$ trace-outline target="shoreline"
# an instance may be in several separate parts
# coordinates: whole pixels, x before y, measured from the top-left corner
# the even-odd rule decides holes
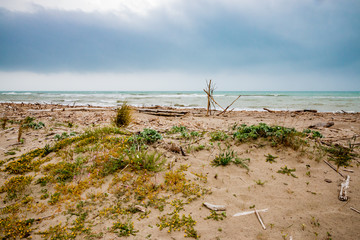
[[[100,108],[114,110],[122,106],[118,105],[110,106],[102,105],[82,104],[84,105],[76,104],[64,104],[49,103],[29,102],[0,102],[0,105],[6,105],[6,104],[10,105],[23,106],[27,105],[32,106],[39,106],[47,108],[47,107],[72,108],[85,108],[83,107],[92,108]],[[266,108],[265,107],[260,109],[244,109],[232,108],[228,109],[228,112],[276,112],[293,113],[306,112],[323,113],[342,114],[340,113],[349,114],[356,114],[360,113],[360,112],[339,110],[335,111],[320,111],[316,109],[296,109],[292,110],[271,108],[270,107]],[[195,107],[176,106],[156,105],[144,106],[132,105],[128,105],[136,109],[153,108],[165,109],[184,110],[190,110],[188,111],[197,110],[203,110],[207,111],[205,107],[200,107],[194,106]],[[219,112],[223,111],[219,108],[214,109],[211,110],[215,112]]]

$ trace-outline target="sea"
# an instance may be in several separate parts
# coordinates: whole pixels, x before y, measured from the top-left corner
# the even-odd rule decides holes
[[[125,102],[130,105],[140,107],[165,106],[179,108],[206,108],[207,104],[207,97],[206,93],[199,91],[0,91],[0,102],[7,103],[30,103],[53,104],[59,104],[67,106],[85,106],[89,105],[94,106],[115,107],[120,106]],[[360,112],[360,91],[214,91],[214,98],[217,103],[224,108],[231,104],[240,94],[242,96],[228,109],[252,111],[264,111],[264,109],[291,111],[308,109],[323,112]],[[217,105],[216,109],[221,109]]]

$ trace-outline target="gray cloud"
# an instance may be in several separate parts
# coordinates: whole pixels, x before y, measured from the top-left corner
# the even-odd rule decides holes
[[[53,10],[39,8],[34,13],[10,11],[0,8],[0,70],[7,71],[61,72],[65,71],[82,72],[97,72],[101,71],[118,72],[155,71],[216,72],[254,68],[261,66],[275,66],[274,70],[291,69],[295,72],[304,71],[318,71],[335,70],[360,74],[360,11],[359,4],[354,1],[345,1],[340,4],[326,4],[309,1],[291,7],[263,8],[250,10],[241,8],[231,1],[224,5],[217,2],[211,4],[201,1],[199,2],[176,5],[178,14],[163,8],[155,8],[146,17],[129,14],[124,18],[111,13]]]

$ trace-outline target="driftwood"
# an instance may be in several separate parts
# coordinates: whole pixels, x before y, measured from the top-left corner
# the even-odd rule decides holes
[[[360,214],[360,211],[352,207],[350,207],[350,209]]]
[[[338,172],[336,168],[327,161],[325,160],[323,160],[324,162],[336,172],[342,176],[344,178],[346,177],[341,173],[339,171]]]
[[[135,205],[134,207],[138,210],[142,212],[146,212],[146,208],[140,205]]]
[[[206,94],[207,92],[208,97],[207,106],[207,111],[206,115],[208,116],[210,114],[211,116],[211,105],[214,105],[215,102],[217,104],[215,100],[214,100],[212,96],[214,91],[215,87],[212,83],[212,81],[211,79],[208,83],[206,80],[207,88],[205,89],[203,89]]]
[[[35,109],[30,109],[27,111],[32,112],[45,112],[62,111],[107,111],[114,110],[111,108],[90,108],[84,107],[78,108],[80,107],[76,107],[72,108],[68,108],[50,109],[39,109],[41,110]]]
[[[180,149],[182,156],[186,156],[186,155],[182,147],[180,145]]]
[[[223,111],[218,114],[218,116],[226,112],[230,106],[234,104],[241,96],[240,94],[231,104],[226,107]]]
[[[211,101],[212,104],[215,104],[222,109],[222,112],[218,113],[217,116],[218,116],[224,113],[242,96],[240,95],[229,105],[224,109],[220,104],[218,104],[212,96],[213,95],[210,95],[205,89],[204,92],[207,93],[208,97]],[[211,113],[211,110],[210,111]]]
[[[251,214],[255,213],[255,210],[251,210],[253,211],[240,212],[233,215],[233,217],[242,216]],[[257,210],[257,212],[265,212],[269,209],[267,208],[265,209]]]
[[[1,133],[6,133],[11,131],[14,130],[14,127],[1,131],[0,132]]]
[[[179,111],[169,110],[151,109],[138,109],[138,111],[144,113],[152,115],[161,116],[178,117],[183,116],[188,113],[190,112],[186,111]]]
[[[218,211],[224,211],[226,210],[226,206],[224,205],[216,205],[205,202],[206,203],[203,203],[204,206],[211,210]]]
[[[339,195],[339,200],[343,201],[347,201],[348,199],[347,190],[349,187],[350,176],[348,174],[346,180],[341,183],[341,187]]]
[[[267,111],[271,113],[277,112],[276,111],[268,109],[269,108],[263,108],[263,110]]]
[[[348,169],[341,169],[344,171],[353,173],[355,171]]]
[[[299,113],[302,112],[306,112],[317,113],[317,110],[305,109],[303,110],[296,110],[295,112]]]
[[[265,226],[261,217],[257,210],[255,208],[255,214],[257,217],[264,230],[266,230],[266,226]]]
[[[324,123],[319,123],[312,125],[311,125],[307,128],[313,128],[324,127],[328,128],[334,125],[334,122],[328,122]]]

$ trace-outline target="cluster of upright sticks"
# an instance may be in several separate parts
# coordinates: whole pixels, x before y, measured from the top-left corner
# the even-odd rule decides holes
[[[210,82],[206,81],[206,85],[207,85],[206,89],[203,89],[205,93],[206,93],[208,97],[207,108],[207,117],[210,113],[211,116],[211,108],[215,109],[215,105],[217,105],[223,111],[217,114],[218,116],[226,112],[229,108],[231,106],[239,99],[241,95],[240,95],[229,105],[225,108],[224,108],[217,103],[213,97],[214,89],[215,91],[215,86],[212,82],[212,80],[210,80],[208,81]]]

